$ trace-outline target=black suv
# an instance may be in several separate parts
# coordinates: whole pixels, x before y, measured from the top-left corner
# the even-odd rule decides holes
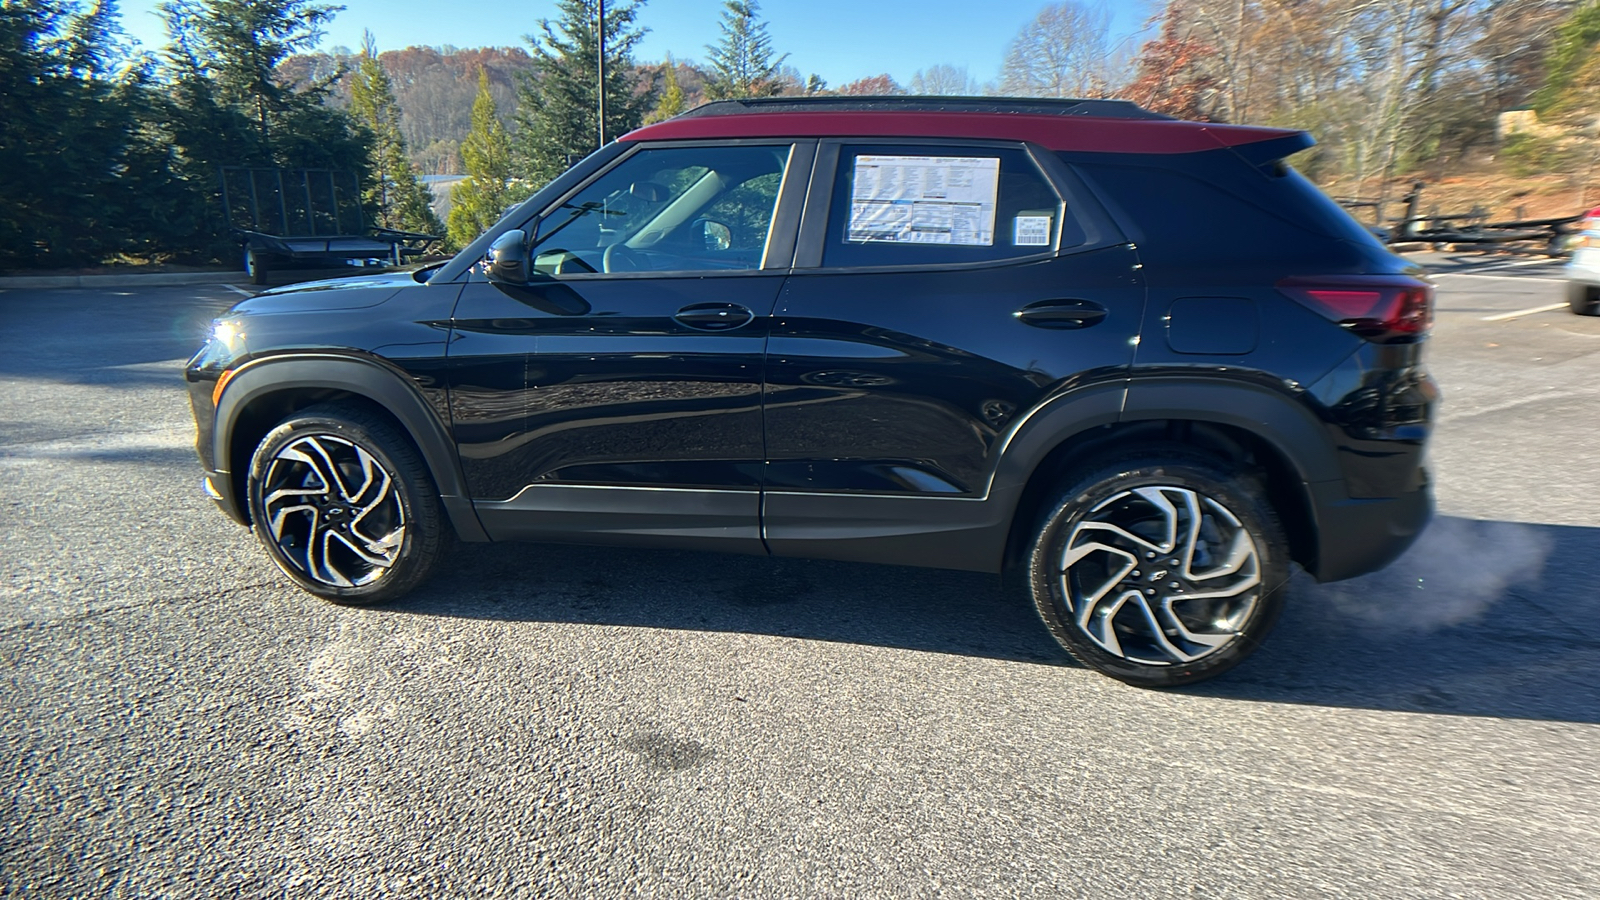
[[[1304,132],[1177,121],[1119,101],[833,99],[718,102],[632,133],[591,155],[509,214],[451,261],[425,270],[275,289],[234,307],[186,369],[208,492],[232,519],[252,527],[274,561],[306,591],[344,604],[386,601],[420,584],[453,540],[609,543],[1025,573],[1042,619],[1062,645],[1086,665],[1135,685],[1178,685],[1219,673],[1249,654],[1275,622],[1292,560],[1324,582],[1382,568],[1411,543],[1431,513],[1424,452],[1438,391],[1422,367],[1432,288],[1282,160],[1314,143]]]

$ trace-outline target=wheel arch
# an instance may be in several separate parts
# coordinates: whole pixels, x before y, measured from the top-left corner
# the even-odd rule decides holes
[[[1225,382],[1165,380],[1130,384],[1124,392],[1105,391],[1097,400],[1083,400],[1043,409],[1026,424],[1030,434],[1013,437],[995,484],[1020,484],[1005,546],[1004,569],[1015,570],[1025,557],[1027,544],[1057,486],[1077,469],[1106,454],[1141,443],[1181,443],[1231,463],[1260,469],[1265,479],[1269,503],[1278,514],[1289,539],[1291,558],[1313,572],[1318,564],[1318,524],[1309,483],[1342,479],[1337,457],[1322,425],[1296,400],[1258,386]],[[1114,414],[1107,414],[1107,401],[1112,398],[1122,401]]]
[[[329,401],[357,403],[390,420],[412,443],[432,476],[449,519],[462,541],[484,541],[488,539],[472,508],[451,439],[443,423],[403,373],[378,360],[360,356],[328,353],[269,356],[245,364],[228,382],[216,410],[216,426],[213,432],[213,457],[220,472],[227,473],[226,501],[234,518],[248,525],[248,505],[244,500],[249,457],[272,426],[302,408]]]

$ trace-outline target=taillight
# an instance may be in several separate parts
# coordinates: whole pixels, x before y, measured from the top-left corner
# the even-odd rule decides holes
[[[1341,276],[1287,278],[1277,284],[1279,291],[1359,336],[1378,343],[1400,342],[1419,338],[1430,330],[1433,318],[1433,288],[1426,282],[1404,275],[1345,275]]]

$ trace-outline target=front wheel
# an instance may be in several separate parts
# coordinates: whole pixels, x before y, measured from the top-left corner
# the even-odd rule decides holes
[[[264,437],[251,459],[247,489],[253,530],[276,565],[300,587],[315,595],[344,605],[371,605],[407,594],[428,577],[442,555],[446,524],[431,477],[410,442],[387,420],[361,407],[325,403],[305,409],[285,419]]]
[[[1279,615],[1288,563],[1286,539],[1256,477],[1236,472],[1221,462],[1174,447],[1142,452],[1093,466],[1061,492],[1035,534],[1030,562],[1030,583],[1037,610],[1054,637],[1080,662],[1106,675],[1140,687],[1173,687],[1215,676],[1237,664],[1258,646]]]

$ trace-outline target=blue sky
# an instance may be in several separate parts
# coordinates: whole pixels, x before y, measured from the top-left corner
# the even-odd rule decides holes
[[[788,62],[804,74],[817,73],[833,86],[885,71],[904,85],[916,71],[940,63],[967,67],[970,77],[981,81],[997,78],[1007,43],[1045,4],[1045,0],[796,0],[766,0],[759,9],[778,50],[790,54]],[[521,37],[535,30],[539,19],[555,16],[554,0],[530,0],[508,3],[503,0],[343,0],[344,11],[336,16],[320,47],[359,47],[363,30],[372,29],[381,51],[415,45],[471,47],[524,45]],[[637,21],[651,30],[636,52],[640,61],[659,60],[669,52],[681,59],[704,60],[707,45],[717,40],[722,0],[648,0]],[[165,41],[161,22],[154,12],[160,0],[121,0],[123,28],[148,49],[158,49]],[[1131,41],[1147,16],[1148,0],[1105,0],[1114,13],[1113,31]]]

